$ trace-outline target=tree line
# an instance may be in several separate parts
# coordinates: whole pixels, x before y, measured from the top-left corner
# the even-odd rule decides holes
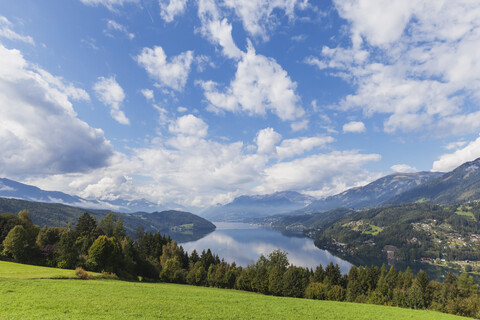
[[[226,262],[208,249],[200,254],[194,249],[190,254],[169,237],[156,233],[145,233],[140,226],[134,239],[126,235],[122,219],[110,213],[98,223],[95,218],[86,213],[81,216],[74,227],[39,227],[31,222],[28,211],[23,210],[16,215],[8,213],[0,214],[0,258],[17,262],[65,268],[81,267],[90,271],[114,273],[122,279],[133,281],[158,281],[250,291],[270,295],[327,300],[377,304],[417,309],[428,309],[470,317],[480,317],[480,288],[466,272],[457,277],[449,273],[443,282],[430,281],[426,273],[421,270],[416,276],[409,268],[404,272],[397,271],[392,267],[360,267],[352,266],[348,274],[342,274],[338,265],[331,263],[324,268],[321,264],[314,269],[293,266],[289,262],[286,252],[276,250],[245,267]]]

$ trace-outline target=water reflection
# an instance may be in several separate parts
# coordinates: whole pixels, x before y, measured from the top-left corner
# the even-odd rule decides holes
[[[331,262],[339,265],[342,272],[347,273],[352,264],[335,256],[324,250],[317,249],[314,244],[312,239],[295,237],[288,237],[278,232],[271,230],[243,223],[235,223],[213,222],[217,226],[216,230],[205,237],[196,241],[185,242],[180,244],[190,253],[195,248],[200,254],[202,250],[210,248],[213,253],[217,254],[228,262],[236,262],[237,265],[245,266],[254,262],[259,258],[261,254],[266,255],[276,249],[280,249],[288,252],[288,259],[293,265],[314,268],[320,264],[325,266]]]

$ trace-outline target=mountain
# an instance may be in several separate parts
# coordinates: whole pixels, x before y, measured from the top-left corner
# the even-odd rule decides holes
[[[396,173],[388,175],[372,182],[364,186],[349,189],[341,193],[322,199],[314,201],[309,205],[298,213],[310,213],[331,210],[337,208],[348,208],[359,209],[363,208],[374,207],[402,193],[443,175],[443,173],[435,172],[419,172],[417,173]]]
[[[85,200],[79,197],[66,194],[62,192],[54,191],[46,191],[34,186],[24,184],[11,180],[4,178],[0,178],[0,197],[21,199],[33,201],[50,202],[56,203],[73,204],[78,204],[84,202]]]
[[[419,202],[429,202],[437,204],[450,204],[475,200],[480,200],[480,158],[463,164],[452,171],[444,174],[417,187],[409,190],[393,198],[386,203],[390,204],[397,204]]]
[[[145,199],[133,200],[118,199],[112,200],[99,200],[85,199],[77,196],[73,196],[59,191],[46,191],[34,186],[21,183],[5,178],[0,178],[0,197],[20,199],[39,202],[54,203],[58,203],[85,208],[98,208],[126,212],[146,212],[163,211],[169,209],[185,210],[185,207],[178,204],[172,203],[159,204],[151,202]]]
[[[266,195],[244,196],[237,197],[230,203],[223,205],[219,205],[207,209],[200,215],[213,221],[244,221],[250,219],[275,215],[278,214],[284,214],[303,208],[316,199],[312,197],[293,191],[284,191]]]
[[[149,213],[122,213],[116,212],[117,217],[122,217],[126,231],[129,235],[133,235],[138,226],[142,226],[146,232],[156,232],[167,233],[179,241],[185,241],[199,238],[215,229],[215,225],[203,218],[188,212],[170,210],[166,211]],[[86,211],[100,221],[111,211],[107,210],[87,209],[56,203],[51,203],[35,202],[17,199],[5,198],[0,198],[0,213],[6,212],[15,213],[25,209],[30,211],[30,217],[34,223],[40,226],[56,226],[65,227],[70,223],[75,224],[80,216]]]

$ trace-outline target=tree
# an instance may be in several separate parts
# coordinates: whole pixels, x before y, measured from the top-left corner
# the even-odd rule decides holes
[[[99,236],[95,241],[90,248],[88,252],[88,256],[87,265],[95,271],[116,272],[120,266],[122,261],[122,253],[120,245],[117,240],[113,237]]]
[[[160,263],[163,269],[163,267],[165,267],[166,262],[171,259],[177,260],[180,265],[180,261],[181,259],[179,249],[176,242],[172,241],[164,245],[162,250],[162,254],[160,257]]]
[[[125,236],[125,230],[122,217],[119,217],[116,222],[113,229],[113,236],[115,236],[119,241],[123,239]]]
[[[87,212],[86,211],[83,215],[78,218],[77,223],[74,230],[78,235],[82,235],[89,236],[95,232],[97,226],[96,219],[93,217]]]
[[[20,262],[25,262],[28,257],[28,247],[29,249],[27,233],[25,229],[22,225],[18,225],[11,229],[3,242],[3,252],[4,254],[12,256],[15,261]]]
[[[268,255],[269,261],[268,266],[269,264],[269,269],[274,269],[272,268],[277,267],[282,273],[286,271],[289,265],[288,256],[287,258],[288,253],[279,249],[273,251]]]
[[[111,237],[113,236],[114,228],[117,218],[113,212],[109,212],[100,222],[99,225],[103,232],[107,237]]]
[[[135,239],[137,242],[141,242],[145,235],[144,229],[142,225],[139,225],[136,230],[135,235]]]
[[[283,295],[290,297],[304,297],[305,290],[308,284],[308,274],[303,268],[292,266],[290,266],[286,271],[283,276]]]

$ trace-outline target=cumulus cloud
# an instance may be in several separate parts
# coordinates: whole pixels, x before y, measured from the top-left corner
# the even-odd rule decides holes
[[[141,92],[143,96],[144,96],[146,100],[154,100],[154,94],[153,90],[149,89],[142,89]]]
[[[472,101],[476,103],[480,102],[480,59],[473,48],[480,46],[480,3],[468,1],[370,1],[364,0],[350,1],[335,1],[335,6],[340,16],[348,21],[348,29],[350,34],[351,46],[323,47],[320,57],[311,56],[306,58],[305,62],[338,76],[355,85],[355,92],[346,96],[338,102],[337,106],[344,110],[360,107],[366,116],[377,114],[385,114],[384,129],[388,133],[418,131],[429,131],[437,136],[475,132],[480,126],[480,113],[470,107]]]
[[[242,51],[236,46],[232,36],[232,25],[228,22],[226,18],[221,18],[221,13],[215,1],[211,0],[199,0],[198,5],[198,14],[202,24],[200,30],[203,36],[213,43],[221,46],[223,54],[229,58],[239,59],[242,55]]]
[[[464,146],[464,145],[468,143],[465,141],[457,141],[449,143],[445,146],[445,149],[450,150],[455,150],[460,148]]]
[[[366,131],[366,128],[363,122],[357,121],[352,121],[343,125],[343,132],[346,133],[362,133]]]
[[[304,154],[306,151],[310,151],[318,147],[325,147],[329,143],[333,142],[335,140],[329,136],[320,136],[318,137],[304,137],[293,139],[289,139],[283,140],[281,144],[276,147],[277,154],[280,159],[293,157],[293,156],[300,155]]]
[[[36,45],[32,37],[28,36],[23,36],[12,30],[13,25],[6,17],[2,16],[0,16],[0,37],[5,38],[11,40],[15,40],[27,43],[32,45]]]
[[[227,202],[237,195],[256,193],[267,193],[284,190],[296,190],[318,196],[325,196],[342,191],[347,188],[367,183],[377,178],[378,174],[366,171],[361,167],[366,163],[379,160],[381,156],[374,154],[363,154],[353,151],[323,153],[315,153],[299,158],[295,157],[320,148],[333,141],[332,137],[305,137],[283,140],[271,127],[261,130],[254,141],[259,147],[253,151],[249,144],[245,145],[242,141],[214,141],[208,138],[208,126],[202,119],[190,114],[171,120],[168,127],[170,136],[157,136],[145,147],[133,149],[129,156],[116,152],[112,158],[110,166],[97,169],[85,174],[66,174],[34,179],[30,182],[50,190],[53,186],[86,197],[93,197],[105,199],[115,199],[119,197],[126,199],[145,198],[155,202],[174,201],[186,206],[203,206],[214,205],[220,201]]]
[[[117,7],[120,7],[128,3],[137,3],[140,1],[138,0],[79,0],[86,5],[95,6],[103,5],[104,6],[111,11],[115,11]]]
[[[107,29],[103,31],[108,35],[111,35],[111,32],[114,31],[120,32],[122,33],[131,40],[136,36],[133,33],[129,32],[127,28],[123,25],[113,20],[108,20],[107,23]]]
[[[269,154],[275,151],[275,145],[279,142],[280,142],[282,137],[279,133],[275,132],[273,128],[265,128],[267,129],[260,130],[257,134],[255,141],[257,145],[258,154],[259,153],[264,153]]]
[[[265,115],[268,109],[284,121],[298,119],[304,115],[304,111],[300,104],[300,98],[296,93],[296,83],[291,80],[287,73],[275,60],[256,53],[253,47],[249,45],[247,53],[243,55],[242,59],[238,64],[234,80],[233,79],[228,88],[223,92],[218,91],[214,82],[201,82],[206,98],[210,104],[210,110],[215,111],[224,110],[232,112],[237,112],[242,111],[252,115]]]
[[[191,64],[193,60],[193,51],[187,51],[170,58],[168,62],[167,57],[162,47],[156,45],[153,49],[149,48],[143,48],[140,54],[136,58],[137,63],[146,70],[150,77],[159,82],[160,85],[168,87],[181,92],[185,86],[190,70]]]
[[[455,151],[456,152],[441,155],[439,159],[433,162],[432,171],[447,172],[452,170],[464,163],[470,161],[472,161],[480,157],[480,137],[475,140],[469,143],[464,147]]]
[[[191,114],[180,117],[176,121],[169,125],[169,131],[173,133],[182,135],[186,136],[203,137],[207,136],[208,126],[202,119],[198,118]]]
[[[106,78],[102,77],[99,77],[93,88],[97,95],[97,98],[104,104],[110,107],[110,114],[115,120],[121,124],[128,125],[130,124],[129,119],[125,116],[124,112],[120,108],[122,103],[125,98],[124,92],[121,86],[116,82],[115,77]]]
[[[176,16],[183,14],[186,8],[186,5],[188,0],[159,0],[160,8],[160,14],[163,20],[168,23],[172,22]]]
[[[28,175],[85,172],[108,165],[113,153],[113,148],[100,129],[91,128],[88,124],[78,119],[71,100],[88,100],[88,94],[82,89],[76,88],[59,77],[54,76],[25,60],[20,51],[13,49],[8,49],[0,44],[0,141],[2,141],[2,151],[0,155],[0,175],[14,177],[23,177]]]
[[[331,195],[342,191],[350,187],[366,184],[379,176],[361,169],[362,165],[369,162],[381,160],[381,156],[377,154],[361,154],[355,151],[335,151],[327,154],[319,154],[286,162],[282,162],[269,167],[264,170],[264,182],[256,190],[263,193],[269,193],[284,190],[299,190],[306,191],[318,197]]]
[[[418,170],[416,168],[406,164],[399,164],[389,167],[395,172],[404,173],[413,172],[417,172]]]
[[[276,21],[280,18],[278,14],[281,10],[290,20],[293,20],[295,15],[295,8],[297,7],[301,9],[305,7],[305,2],[298,0],[280,0],[276,1],[266,0],[225,0],[224,5],[234,11],[235,13],[241,20],[244,28],[250,35],[263,38],[265,41],[269,38],[268,33],[277,25]]]

